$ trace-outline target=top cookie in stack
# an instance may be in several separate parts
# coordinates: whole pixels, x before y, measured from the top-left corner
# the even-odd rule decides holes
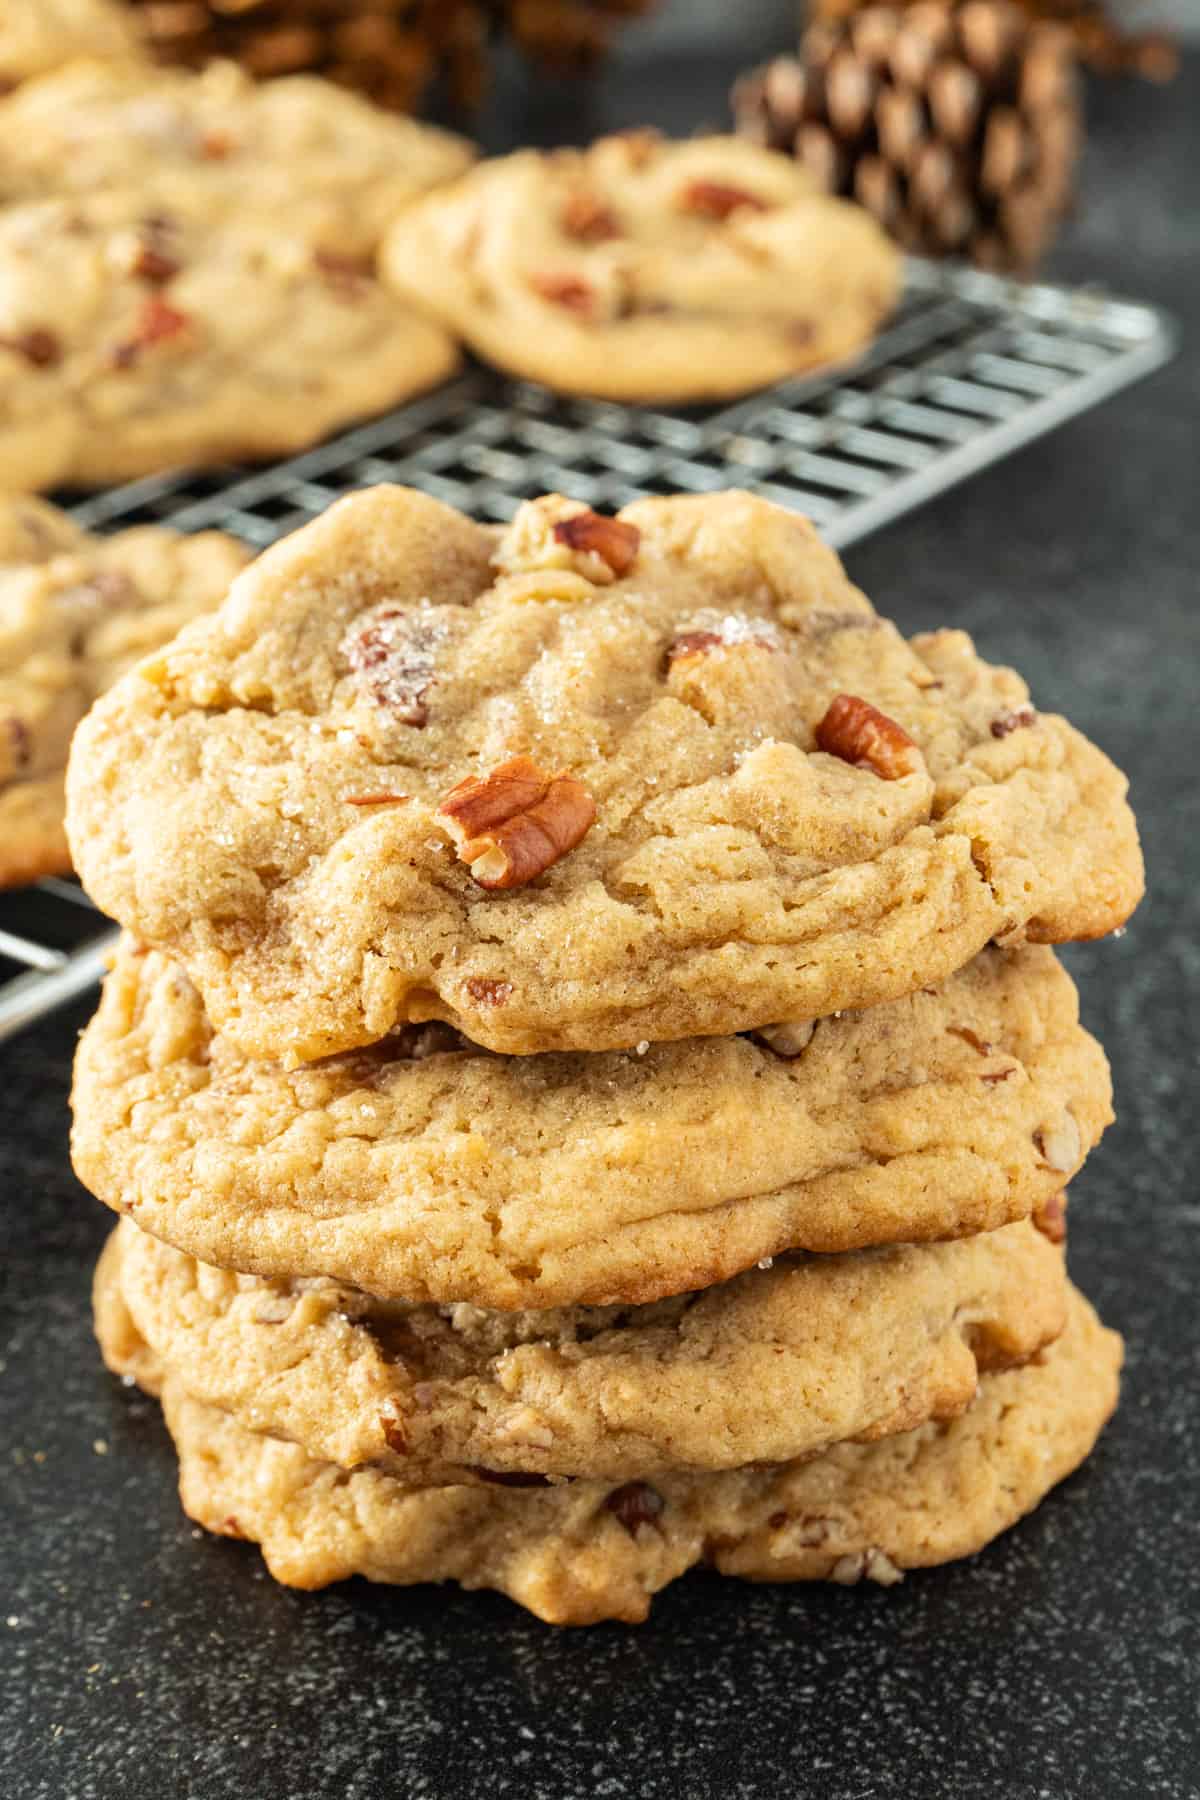
[[[502,538],[421,494],[381,487],[350,498],[266,554],[239,580],[221,613],[192,627],[105,696],[75,739],[69,825],[80,874],[101,908],[187,969],[215,1024],[244,1054],[296,1064],[370,1043],[407,1023],[440,1018],[494,1051],[605,1050],[805,1020],[902,996],[951,974],[992,940],[1050,942],[1101,935],[1122,924],[1142,892],[1141,860],[1122,775],[1063,718],[1035,713],[1020,677],[982,661],[961,631],[905,639],[873,610],[805,520],[743,494],[640,501],[611,520],[555,496],[524,506]]]

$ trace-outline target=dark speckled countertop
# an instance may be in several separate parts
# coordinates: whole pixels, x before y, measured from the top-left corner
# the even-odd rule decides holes
[[[88,1272],[109,1221],[68,1172],[65,1106],[70,1053],[86,1008],[59,1016],[0,1051],[0,1189],[3,1199],[0,1791],[27,1800],[198,1800],[488,1796],[535,1800],[761,1800],[958,1800],[967,1796],[1093,1800],[1200,1796],[1200,1433],[1197,1429],[1200,1105],[1195,1089],[1200,968],[1200,675],[1198,407],[1200,384],[1200,60],[1171,89],[1115,84],[1096,94],[1085,202],[1049,272],[1163,302],[1184,322],[1185,350],[1172,367],[853,551],[853,575],[907,631],[949,622],[971,630],[985,655],[1019,665],[1042,706],[1065,710],[1130,770],[1148,853],[1151,895],[1125,938],[1071,951],[1085,1011],[1114,1062],[1120,1120],[1075,1191],[1073,1271],[1130,1343],[1124,1402],[1095,1459],[1033,1518],[969,1565],[910,1577],[898,1590],[752,1589],[697,1574],[661,1596],[648,1626],[555,1633],[497,1597],[350,1586],[309,1597],[274,1587],[252,1548],[204,1538],[178,1512],[171,1452],[155,1408],[103,1374],[89,1334]],[[508,90],[487,124],[491,142],[574,135],[651,116],[675,127],[721,120],[724,71],[679,62],[608,77],[590,106]]]

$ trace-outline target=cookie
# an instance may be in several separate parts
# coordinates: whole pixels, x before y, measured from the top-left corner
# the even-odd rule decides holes
[[[465,1305],[435,1307],[383,1302],[331,1281],[268,1282],[207,1267],[143,1234],[128,1219],[117,1226],[110,1249],[122,1295],[139,1335],[192,1396],[231,1412],[248,1428],[297,1441],[312,1456],[351,1468],[371,1463],[408,1487],[434,1487],[476,1481],[539,1485],[574,1477],[633,1478],[665,1469],[712,1470],[807,1457],[846,1440],[868,1441],[961,1413],[975,1395],[979,1371],[1024,1362],[1059,1335],[1066,1320],[1062,1250],[1029,1221],[948,1244],[895,1247],[836,1257],[783,1257],[710,1289],[643,1306],[499,1313]]]
[[[1102,1050],[1079,1026],[1076,990],[1048,948],[987,952],[937,989],[815,1025],[806,1039],[693,1039],[630,1053],[503,1058],[478,1050],[442,1026],[412,1028],[374,1048],[292,1071],[246,1060],[224,1035],[214,1034],[195,989],[166,958],[123,944],[77,1053],[72,1151],[79,1177],[113,1208],[201,1260],[280,1279],[328,1275],[383,1297],[508,1309],[650,1301],[713,1283],[784,1249],[842,1251],[880,1243],[963,1236],[1010,1222],[1053,1200],[1111,1119],[1110,1083]]]
[[[460,335],[478,354],[508,371],[568,392],[632,401],[688,402],[734,396],[800,372],[844,360],[868,344],[897,299],[902,277],[900,253],[862,207],[829,196],[793,159],[734,138],[717,136],[672,143],[645,131],[601,139],[586,150],[526,151],[483,163],[454,185],[402,215],[383,243],[381,269],[400,295]]]
[[[187,621],[218,604],[250,554],[243,546],[216,531],[188,537],[160,527],[137,527],[105,539],[88,537],[62,512],[28,498],[0,497],[0,886],[15,885],[71,867],[64,826],[64,780],[68,746],[75,726],[97,696],[144,653],[163,644]]]
[[[118,0],[5,0],[0,12],[0,92],[79,57],[138,57],[142,45],[132,12]]]
[[[0,105],[0,179],[10,197],[45,198],[112,188],[137,190],[150,213],[159,194],[169,208],[175,181],[212,190],[240,208],[282,214],[298,197],[309,210],[319,200],[329,209],[330,249],[346,254],[370,253],[399,211],[415,197],[466,170],[474,152],[464,139],[375,107],[346,90],[312,77],[292,77],[257,84],[235,63],[211,63],[202,73],[82,61],[25,88]]]
[[[180,1458],[180,1492],[185,1512],[210,1530],[259,1542],[273,1577],[289,1585],[313,1589],[356,1574],[396,1584],[454,1580],[469,1588],[497,1588],[547,1622],[566,1624],[644,1620],[654,1594],[698,1562],[755,1581],[895,1582],[906,1571],[974,1554],[1033,1508],[1087,1456],[1116,1404],[1122,1344],[1074,1291],[1067,1329],[1054,1345],[1026,1367],[985,1377],[974,1404],[960,1417],[867,1445],[843,1445],[809,1461],[715,1474],[659,1476],[651,1483],[580,1482],[551,1490],[511,1492],[461,1486],[414,1494],[374,1468],[352,1472],[312,1459],[298,1446],[250,1432],[226,1413],[193,1400],[173,1377],[164,1383],[164,1409]],[[163,1377],[111,1290],[101,1302],[115,1316],[109,1342],[124,1345],[120,1366],[154,1392]]]
[[[906,642],[852,585],[807,520],[743,493],[639,501],[611,521],[554,496],[523,506],[502,540],[425,495],[381,485],[345,499],[258,559],[219,614],[133,673],[96,708],[79,738],[71,785],[72,828],[86,886],[107,913],[184,964],[218,1025],[250,1055],[301,1062],[378,1040],[403,1022],[440,1017],[496,1051],[595,1050],[743,1030],[878,1003],[941,980],[993,939],[1055,941],[1107,933],[1126,918],[1142,892],[1142,866],[1123,776],[1063,718],[1035,713],[1019,676],[980,661],[965,633],[944,630]]]
[[[360,417],[386,409],[442,378],[456,366],[457,352],[447,335],[391,298],[330,227],[322,202],[309,211],[298,201],[279,218],[245,212],[207,184],[177,182],[168,208],[136,191],[117,191],[15,206],[0,213],[0,486],[15,489],[111,483],[172,467],[290,454]]]

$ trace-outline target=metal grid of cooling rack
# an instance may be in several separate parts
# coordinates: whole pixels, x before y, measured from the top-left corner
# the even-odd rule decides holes
[[[158,521],[186,530],[222,527],[260,548],[307,521],[349,490],[384,480],[414,485],[482,519],[505,520],[523,499],[558,489],[608,511],[648,494],[744,486],[811,516],[834,547],[844,548],[1156,368],[1171,357],[1176,336],[1168,318],[1151,307],[1084,290],[1019,285],[983,272],[911,261],[903,304],[866,356],[848,370],[788,383],[727,406],[673,410],[574,400],[476,368],[417,402],[295,458],[260,470],[160,476],[94,495],[71,509],[82,525],[101,531]],[[49,881],[18,895],[0,896],[0,1039],[84,991],[99,977],[111,934],[96,938],[96,914],[72,883]]]

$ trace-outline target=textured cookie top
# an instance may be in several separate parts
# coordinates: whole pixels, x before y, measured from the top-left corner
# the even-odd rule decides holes
[[[301,1447],[249,1431],[226,1412],[201,1404],[171,1375],[164,1380],[164,1410],[180,1456],[181,1498],[189,1515],[215,1532],[258,1540],[276,1579],[310,1589],[356,1574],[399,1584],[455,1579],[468,1588],[497,1588],[549,1622],[583,1624],[605,1619],[643,1620],[653,1594],[702,1560],[726,1574],[762,1581],[897,1582],[905,1569],[934,1565],[975,1552],[1029,1511],[1087,1456],[1116,1403],[1123,1345],[1073,1290],[1066,1331],[1028,1366],[984,1377],[976,1401],[961,1417],[865,1445],[845,1444],[812,1459],[768,1468],[697,1474],[662,1473],[651,1482],[579,1482],[547,1491],[511,1493],[464,1486],[414,1494],[375,1467],[348,1474],[336,1464],[312,1459]],[[133,1327],[103,1262],[97,1281],[98,1327],[110,1364],[157,1392],[164,1373]]]
[[[978,1370],[1025,1361],[1059,1334],[1064,1324],[1066,1287],[1061,1250],[1028,1221],[952,1243],[863,1251],[840,1257],[784,1258],[701,1292],[645,1306],[496,1313],[469,1306],[414,1307],[374,1300],[334,1282],[272,1283],[207,1267],[149,1237],[126,1220],[116,1230],[121,1293],[140,1335],[192,1395],[232,1411],[244,1424],[298,1441],[313,1455],[351,1467],[373,1462],[414,1487],[520,1477],[534,1485],[562,1477],[636,1477],[662,1469],[715,1469],[808,1456],[847,1439],[870,1440],[958,1414],[975,1395]]]
[[[989,951],[940,987],[774,1039],[693,1039],[622,1053],[497,1057],[468,1044],[441,1025],[412,1028],[376,1047],[291,1071],[248,1060],[209,1024],[194,988],[162,955],[122,948],[77,1055],[73,1155],[82,1179],[141,1226],[207,1261],[276,1277],[331,1275],[382,1296],[506,1308],[651,1300],[709,1284],[787,1248],[836,1250],[986,1231],[1053,1201],[1111,1118],[1108,1073],[1101,1048],[1079,1027],[1074,987],[1049,950]]]
[[[113,187],[138,189],[150,210],[156,191],[179,177],[237,200],[240,206],[266,212],[293,199],[328,202],[346,253],[370,251],[400,209],[416,196],[464,171],[474,153],[464,139],[383,111],[343,89],[313,78],[295,77],[257,84],[234,63],[212,63],[201,73],[92,62],[79,63],[24,88],[0,105],[0,182],[10,196],[49,197]]]
[[[0,91],[52,69],[77,57],[134,57],[139,53],[140,39],[132,10],[118,0],[5,0],[0,10]]]
[[[382,247],[383,271],[405,297],[443,320],[489,360],[559,388],[631,400],[687,400],[738,393],[812,365],[842,358],[867,340],[894,303],[902,276],[899,253],[864,210],[825,194],[794,160],[728,136],[672,143],[641,132],[602,139],[587,150],[526,151],[488,162],[400,219]]]
[[[335,426],[396,401],[446,374],[457,360],[454,347],[438,328],[410,313],[375,282],[366,265],[346,256],[343,234],[320,199],[309,209],[298,200],[279,224],[263,213],[250,214],[206,184],[180,179],[152,196],[128,190],[18,205],[0,213],[0,486],[22,488],[112,481],[175,465],[271,454],[302,448]]]
[[[219,603],[250,554],[232,539],[216,532],[187,537],[159,527],[141,527],[104,539],[87,537],[66,515],[32,499],[0,498],[0,885],[69,866],[65,838],[63,780],[71,732],[96,697],[143,654],[167,641],[183,624]]]
[[[1107,932],[1124,920],[1141,893],[1141,862],[1122,775],[1063,719],[1034,713],[1020,677],[980,661],[960,631],[905,640],[873,611],[805,520],[743,493],[644,501],[608,521],[556,496],[523,506],[503,539],[422,494],[381,486],[350,497],[264,555],[235,585],[226,607],[121,682],[86,723],[73,766],[72,824],[83,879],[97,902],[141,938],[182,960],[218,1025],[250,1054],[299,1062],[378,1039],[403,1021],[441,1017],[495,1050],[596,1049],[751,1028],[877,1002],[941,979],[1000,933],[1052,941]]]

